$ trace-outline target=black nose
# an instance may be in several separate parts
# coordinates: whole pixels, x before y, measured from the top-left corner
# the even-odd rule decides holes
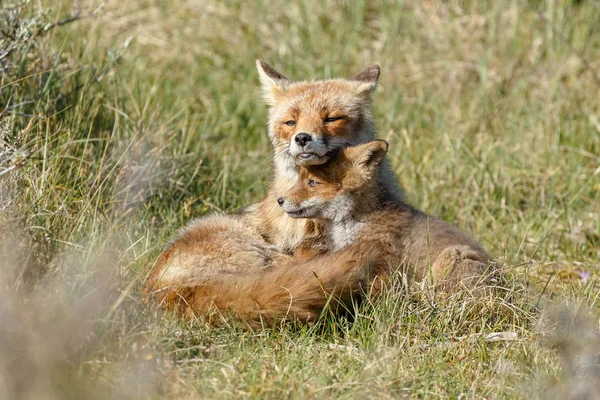
[[[283,197],[281,197],[277,199],[277,203],[281,206],[284,204],[285,200]]]
[[[294,139],[297,144],[302,147],[303,147],[307,144],[306,143],[311,141],[313,139],[312,138],[309,134],[305,133],[300,133],[296,135]]]

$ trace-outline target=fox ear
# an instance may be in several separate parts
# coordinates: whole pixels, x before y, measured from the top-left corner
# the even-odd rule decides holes
[[[273,105],[280,96],[284,95],[287,87],[291,81],[282,74],[277,71],[260,58],[256,62],[258,72],[265,99],[269,105]]]
[[[358,83],[359,91],[362,93],[370,93],[376,88],[377,84],[380,74],[380,69],[379,65],[375,64],[368,67],[361,72],[349,78],[349,80]]]
[[[355,167],[359,168],[366,178],[370,179],[376,171],[383,160],[388,150],[388,143],[383,140],[376,140],[359,145],[346,148],[345,151],[346,158],[353,162]]]

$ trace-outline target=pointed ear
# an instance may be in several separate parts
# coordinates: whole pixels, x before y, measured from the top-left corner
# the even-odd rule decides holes
[[[260,58],[256,62],[258,72],[265,100],[269,105],[273,105],[280,96],[284,95],[287,87],[291,82],[287,77],[277,71]]]
[[[389,144],[383,140],[375,140],[357,146],[349,147],[344,150],[346,158],[352,162],[355,168],[357,168],[364,174],[365,178],[370,179],[374,174],[383,160],[387,152]]]
[[[380,74],[380,69],[379,65],[375,64],[370,66],[361,72],[349,78],[349,80],[358,83],[359,91],[362,93],[370,93],[376,88],[377,84]]]

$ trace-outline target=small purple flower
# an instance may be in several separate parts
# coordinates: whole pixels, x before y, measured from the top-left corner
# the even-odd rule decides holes
[[[584,283],[589,279],[590,275],[590,273],[585,271],[579,273],[580,277],[580,278]]]

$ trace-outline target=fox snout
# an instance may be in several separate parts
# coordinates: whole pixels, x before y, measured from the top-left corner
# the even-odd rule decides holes
[[[322,134],[318,133],[311,133],[304,131],[302,131],[292,136],[289,143],[289,152],[295,159],[297,165],[306,166],[322,164],[326,162],[329,158],[330,153],[329,144]]]
[[[278,197],[277,202],[288,215],[293,218],[309,218],[313,216],[311,204],[303,204],[307,202],[304,202],[301,204],[297,202],[292,198],[286,197]]]
[[[291,198],[285,197],[280,197],[277,199],[277,203],[282,207],[284,211],[289,212],[293,212],[298,210],[301,208],[299,204]]]
[[[297,145],[304,148],[307,143],[312,141],[312,136],[307,133],[302,132],[295,135],[294,140]]]

